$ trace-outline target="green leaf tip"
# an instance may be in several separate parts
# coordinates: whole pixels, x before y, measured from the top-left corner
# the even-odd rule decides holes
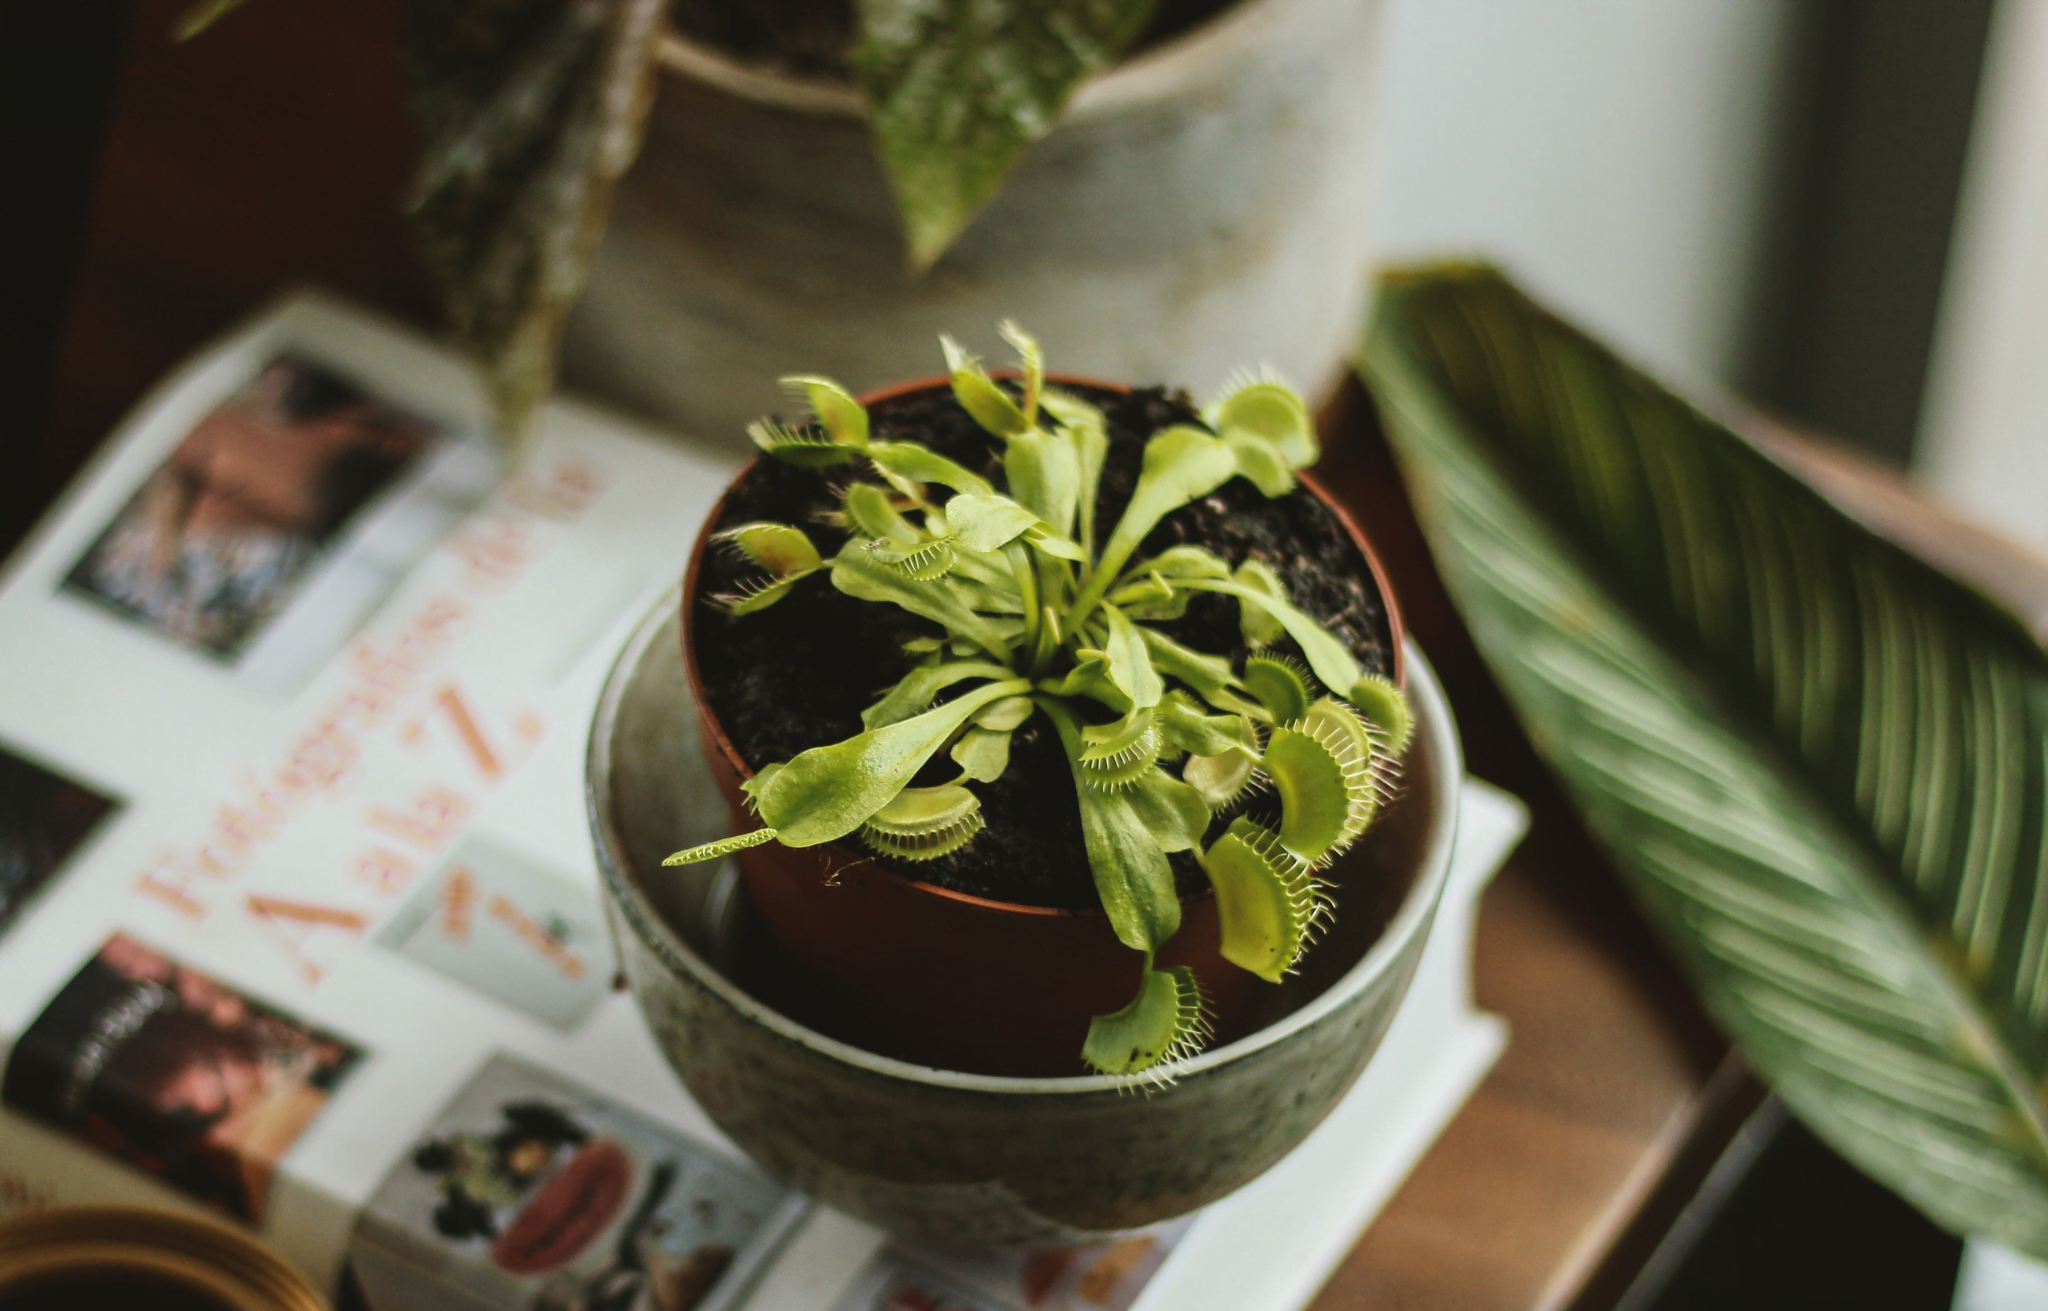
[[[867,101],[876,147],[903,221],[908,267],[920,273],[938,260],[1000,188],[1028,144],[1051,130],[1072,92],[1086,76],[1109,67],[1143,28],[1157,0],[1037,0],[1030,4],[936,6],[916,0],[859,0],[860,36],[854,54],[855,69]]]
[[[1311,466],[1320,458],[1320,447],[1311,415],[1298,394],[1276,378],[1255,378],[1235,384],[1222,398],[1204,410],[1205,421],[1230,444],[1262,447],[1271,453],[1275,465],[1289,472]]]
[[[1247,645],[1256,648],[1267,646],[1285,635],[1286,627],[1261,603],[1239,598],[1241,634]],[[1230,575],[1236,582],[1265,596],[1285,601],[1285,587],[1277,573],[1266,562],[1255,557],[1249,557]]]
[[[1315,690],[1313,682],[1307,670],[1291,656],[1255,654],[1247,657],[1241,682],[1270,714],[1275,724],[1289,724],[1306,714]]]
[[[978,424],[993,435],[1007,439],[1021,434],[1032,428],[1033,424],[1024,411],[985,371],[978,357],[967,351],[949,335],[942,335],[940,340],[947,364],[952,391],[960,404]]]
[[[713,540],[733,545],[752,562],[781,577],[816,569],[822,565],[822,559],[807,535],[795,527],[771,522],[754,522],[740,525],[716,534]]]
[[[1390,679],[1380,675],[1367,673],[1345,695],[1374,731],[1381,751],[1396,758],[1405,753],[1413,734],[1413,716],[1405,695]]]
[[[833,379],[815,375],[790,375],[779,380],[783,388],[807,403],[817,423],[836,445],[863,450],[869,443],[869,420],[866,410],[849,391]]]
[[[816,429],[790,427],[770,419],[759,419],[748,424],[746,433],[755,446],[774,459],[798,468],[820,469],[850,463],[857,454],[852,448],[835,443],[828,434]]]
[[[1082,748],[1076,759],[1087,782],[1096,788],[1119,789],[1130,786],[1158,759],[1164,748],[1164,740],[1157,725],[1157,713],[1152,707],[1135,707],[1123,718],[1106,724],[1085,726],[1081,733]]]
[[[880,855],[910,861],[932,860],[963,848],[985,825],[977,795],[957,783],[931,787],[907,788],[868,819],[859,831],[862,839]]]
[[[1299,859],[1313,867],[1328,863],[1361,836],[1377,813],[1383,784],[1370,734],[1355,712],[1342,702],[1327,697],[1317,701],[1292,725],[1273,729],[1261,763],[1280,795],[1282,806],[1281,843]]]
[[[746,833],[703,844],[674,853],[662,861],[663,867],[674,867],[717,860],[743,850],[762,845],[777,838],[778,834],[774,828],[759,828]]]
[[[920,543],[907,549],[898,548],[883,540],[872,541],[866,544],[866,551],[877,561],[885,565],[904,578],[916,582],[929,582],[945,576],[951,572],[956,562],[956,555],[952,541],[946,537]]]
[[[1298,965],[1317,928],[1328,918],[1330,903],[1325,885],[1313,875],[1311,867],[1288,850],[1280,835],[1242,816],[1202,855],[1202,864],[1215,892],[1221,932],[1221,953],[1226,960],[1274,984]]]
[[[1146,970],[1135,999],[1119,1012],[1093,1017],[1081,1056],[1097,1073],[1145,1084],[1170,1084],[1175,1076],[1175,1067],[1199,1053],[1213,1034],[1208,1004],[1191,969],[1183,966]]]

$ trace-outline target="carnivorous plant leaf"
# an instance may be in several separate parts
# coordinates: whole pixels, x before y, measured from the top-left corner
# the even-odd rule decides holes
[[[1082,748],[1080,724],[1059,700],[1042,695],[1034,698],[1056,727],[1073,770],[1085,844],[1099,898],[1114,931],[1125,945],[1148,953],[1172,937],[1181,923],[1181,910],[1169,862],[1126,793],[1097,788],[1089,782],[1080,763]]]
[[[1250,720],[1241,720],[1247,731],[1246,748],[1209,756],[1192,756],[1182,765],[1182,777],[1212,810],[1220,810],[1237,799],[1254,777],[1260,758],[1256,742],[1256,730],[1250,729]]]
[[[923,712],[941,691],[971,677],[1000,682],[1011,675],[1007,667],[983,661],[959,661],[926,666],[912,670],[879,700],[862,712],[862,723],[868,729],[884,727]]]
[[[1076,612],[1083,617],[1143,540],[1165,515],[1211,492],[1236,473],[1235,458],[1220,438],[1183,424],[1166,429],[1150,439],[1144,450],[1140,475],[1127,506],[1099,557],[1093,582],[1076,603]]]
[[[1286,631],[1282,623],[1261,605],[1241,600],[1239,604],[1241,633],[1248,646],[1262,647],[1280,639]],[[1231,576],[1239,583],[1271,597],[1285,599],[1285,588],[1275,571],[1262,560],[1249,556]]]
[[[767,455],[795,467],[816,469],[849,463],[856,459],[856,451],[833,441],[830,436],[816,429],[788,427],[773,420],[764,419],[751,422],[746,429],[749,439]]]
[[[862,840],[882,855],[910,861],[937,859],[963,847],[985,826],[978,796],[957,783],[931,787],[906,788],[866,820],[859,830]]]
[[[1160,757],[1165,742],[1156,725],[1156,711],[1149,707],[1135,707],[1120,719],[1105,724],[1084,726],[1081,737],[1082,749],[1076,761],[1082,775],[1091,786],[1104,789],[1117,789],[1130,786]]]
[[[1257,604],[1278,620],[1300,647],[1316,677],[1328,688],[1349,690],[1356,685],[1363,672],[1348,649],[1317,622],[1284,599],[1268,596],[1233,580],[1189,579],[1182,584],[1187,587],[1231,595]]]
[[[963,769],[963,778],[979,782],[994,782],[1002,776],[1008,766],[1011,736],[1010,731],[999,731],[973,726],[951,748],[949,755]]]
[[[835,589],[859,599],[892,603],[912,613],[937,622],[954,635],[971,641],[999,659],[1008,659],[1010,644],[995,622],[971,609],[948,578],[924,583],[912,582],[886,563],[873,558],[863,543],[849,543],[832,561],[830,578]]]
[[[711,601],[729,614],[736,616],[748,615],[765,609],[779,601],[800,581],[815,570],[803,570],[780,578],[746,581],[738,585],[734,591],[711,597]]]
[[[1095,547],[1095,502],[1102,468],[1107,455],[1108,439],[1105,417],[1098,408],[1066,392],[1047,386],[1041,398],[1042,407],[1056,418],[1064,432],[1071,438],[1078,462],[1077,534],[1084,551],[1092,557]],[[1057,525],[1058,521],[1048,514],[1047,519]]]
[[[1196,789],[1153,764],[1134,781],[1128,794],[1133,807],[1162,850],[1168,853],[1198,848],[1211,822],[1211,810]]]
[[[1061,536],[1072,534],[1082,491],[1081,463],[1074,435],[1064,430],[1049,433],[1034,428],[1012,438],[1003,458],[1006,482],[1012,495],[1045,523],[1052,532]]]
[[[893,570],[905,579],[919,583],[938,580],[951,572],[957,560],[952,538],[935,538],[901,550],[885,541],[878,540],[866,543],[866,552],[875,561]]]
[[[911,524],[896,507],[886,489],[872,483],[854,482],[848,485],[842,499],[843,510],[849,525],[867,538],[884,540],[900,549],[909,547],[922,540],[924,534]]]
[[[1204,411],[1204,418],[1224,439],[1252,439],[1274,448],[1291,471],[1307,468],[1320,458],[1319,443],[1311,416],[1300,398],[1282,383],[1260,379],[1235,388]]]
[[[1264,716],[1268,713],[1263,708],[1235,695],[1239,682],[1226,659],[1192,650],[1150,627],[1140,627],[1139,632],[1156,669],[1164,675],[1183,682],[1214,707],[1226,711]]]
[[[986,480],[966,470],[956,463],[914,442],[871,443],[863,453],[877,466],[900,477],[920,482],[936,482],[962,493],[989,494],[993,489]]]
[[[1201,861],[1215,892],[1221,932],[1221,952],[1226,960],[1275,984],[1297,964],[1318,921],[1326,914],[1326,894],[1308,867],[1285,849],[1278,835],[1242,816],[1204,854]]]
[[[1412,737],[1413,717],[1405,697],[1392,681],[1380,675],[1367,673],[1350,689],[1347,698],[1380,735],[1379,749],[1390,756],[1398,756],[1404,753]]]
[[[1112,684],[1124,693],[1134,706],[1145,707],[1156,705],[1164,693],[1164,684],[1152,663],[1147,647],[1137,627],[1114,606],[1105,605],[1103,609],[1108,625],[1108,637],[1103,649],[1107,674]]]
[[[1008,439],[1029,430],[1032,424],[1023,411],[986,373],[977,357],[965,350],[949,336],[941,335],[941,341],[947,361],[952,391],[961,405],[984,429],[997,436]]]
[[[1247,657],[1241,682],[1267,710],[1274,724],[1290,724],[1306,714],[1313,692],[1307,671],[1290,657],[1260,654]]]
[[[1264,441],[1236,434],[1223,438],[1236,460],[1238,473],[1247,478],[1267,497],[1278,497],[1293,489],[1296,479],[1278,450]]]
[[[811,571],[822,565],[822,559],[807,535],[800,530],[788,525],[768,522],[754,522],[740,525],[717,534],[715,540],[732,544],[754,563],[779,576]]]
[[[1112,1014],[1094,1017],[1081,1055],[1096,1072],[1113,1076],[1150,1075],[1159,1082],[1170,1081],[1173,1066],[1199,1052],[1212,1033],[1206,1003],[1192,970],[1184,966],[1146,970],[1137,995],[1128,1006]]]
[[[1029,696],[1019,695],[996,702],[977,714],[973,722],[980,727],[1000,732],[1010,732],[1020,727],[1037,709]]]
[[[1176,689],[1165,696],[1159,706],[1158,722],[1168,745],[1201,757],[1244,751],[1243,720],[1239,715],[1205,716],[1185,692]],[[1250,753],[1256,757],[1257,748],[1255,739]]]
[[[978,552],[997,551],[1040,521],[1035,513],[1007,497],[992,493],[963,493],[952,498],[945,506],[945,516],[948,524],[963,546]]]
[[[1269,735],[1261,766],[1274,783],[1282,802],[1281,841],[1286,850],[1303,863],[1313,865],[1325,859],[1344,832],[1349,800],[1343,766],[1321,741],[1291,727],[1276,727]]]
[[[864,732],[842,742],[805,751],[784,764],[771,780],[753,794],[757,812],[785,846],[805,847],[831,841],[853,832],[901,793],[925,762],[985,704],[1030,689],[1025,680],[1009,680],[977,687],[944,704],[897,723]]]
[[[834,443],[858,449],[865,448],[869,441],[869,422],[866,410],[849,391],[831,378],[812,375],[792,375],[780,379],[782,386],[806,400],[817,421]]]
[[[736,852],[765,844],[779,836],[775,829],[765,827],[676,852],[663,860],[664,867],[681,866],[721,859]]]

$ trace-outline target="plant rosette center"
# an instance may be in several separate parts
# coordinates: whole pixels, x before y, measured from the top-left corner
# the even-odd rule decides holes
[[[880,439],[865,408],[837,382],[807,375],[784,380],[810,410],[810,423],[755,422],[748,434],[767,455],[831,489],[823,518],[845,541],[829,558],[799,525],[759,519],[724,527],[712,540],[744,564],[738,584],[712,599],[738,623],[778,605],[816,574],[839,595],[923,620],[900,645],[910,668],[861,712],[861,732],[762,766],[740,786],[760,826],[671,856],[668,865],[708,861],[772,841],[796,848],[851,841],[893,865],[938,860],[966,849],[985,828],[982,791],[1010,770],[1013,741],[1035,719],[1054,736],[1069,771],[1093,891],[1117,938],[1144,962],[1137,993],[1123,1009],[1093,1018],[1081,1055],[1100,1074],[1162,1081],[1210,1039],[1209,1006],[1191,969],[1155,966],[1155,956],[1180,928],[1182,907],[1170,856],[1189,852],[1215,893],[1224,961],[1273,983],[1296,968],[1334,907],[1324,873],[1370,826],[1389,795],[1412,731],[1403,693],[1298,604],[1272,566],[1253,556],[1234,564],[1199,543],[1141,550],[1161,520],[1240,477],[1268,498],[1285,496],[1320,452],[1307,408],[1284,384],[1259,378],[1230,387],[1191,420],[1153,431],[1123,510],[1111,524],[1096,521],[1110,437],[1104,411],[1077,393],[1047,384],[1037,342],[1004,324],[1021,366],[1007,386],[945,338],[951,394],[1000,452],[985,476],[918,441]],[[1235,607],[1241,658],[1184,644],[1165,631],[1205,596]]]

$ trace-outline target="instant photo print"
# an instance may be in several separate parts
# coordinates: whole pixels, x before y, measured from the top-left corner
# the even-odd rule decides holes
[[[499,842],[471,834],[378,935],[378,943],[557,1028],[574,1031],[608,993],[615,968],[612,946],[594,892]]]
[[[380,1311],[444,1311],[449,1308],[548,1311],[725,1311],[735,1308],[810,1204],[787,1186],[547,1071],[501,1055],[490,1059],[392,1169],[358,1221],[350,1261],[370,1303]]]
[[[127,934],[115,934],[73,975],[16,1042],[8,1058],[0,1098],[8,1108],[116,1155],[201,1201],[241,1220],[261,1220],[276,1165],[315,1119],[364,1053],[358,1046],[222,984]]]
[[[66,574],[62,589],[164,639],[235,669],[237,677],[265,691],[289,695],[320,668],[425,554],[489,492],[498,468],[490,448],[379,394],[344,369],[303,350],[287,349],[249,365],[247,379],[197,420],[120,508]]]

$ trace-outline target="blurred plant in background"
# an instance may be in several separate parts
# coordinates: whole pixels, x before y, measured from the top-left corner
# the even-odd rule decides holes
[[[1857,522],[1760,451],[1534,304],[1491,268],[1447,267],[1390,274],[1363,362],[1437,564],[1478,645],[1533,741],[1718,1018],[1787,1102],[1831,1146],[1944,1225],[2048,1258],[2048,655],[2009,614]]]
[[[423,258],[439,287],[457,340],[480,358],[503,438],[516,452],[538,404],[552,389],[563,321],[585,286],[615,185],[639,151],[653,90],[653,71],[671,0],[408,0],[407,60],[420,136],[420,158],[407,203]],[[919,274],[938,260],[1002,185],[1027,145],[1051,129],[1079,82],[1114,63],[1146,27],[1159,0],[857,0],[850,65],[869,102],[876,146],[903,219],[909,270]],[[180,39],[194,37],[244,0],[201,0],[178,25]],[[725,0],[728,10],[762,9],[770,22],[797,11],[779,0]]]

